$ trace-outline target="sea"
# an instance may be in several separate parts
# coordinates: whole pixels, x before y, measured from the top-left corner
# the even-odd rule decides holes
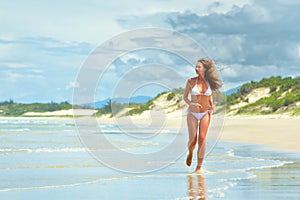
[[[195,154],[192,167],[186,167],[185,162],[187,152],[185,152],[170,164],[158,169],[145,173],[130,173],[119,170],[104,163],[95,158],[83,143],[79,136],[76,124],[72,118],[8,118],[0,118],[0,199],[131,199],[284,199],[300,199],[300,157],[298,152],[279,151],[266,146],[241,143],[217,141],[212,150],[206,155],[201,174],[192,173],[196,162]],[[163,138],[153,141],[148,140],[140,141],[130,141],[114,124],[99,124],[103,135],[108,137],[117,146],[131,153],[150,153],[160,149],[165,146],[167,141],[174,139],[175,130],[165,130]]]

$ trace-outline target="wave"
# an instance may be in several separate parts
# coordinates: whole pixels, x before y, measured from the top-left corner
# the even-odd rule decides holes
[[[97,134],[124,134],[122,133],[127,134],[163,134],[161,133],[168,134],[166,133],[171,134],[177,134],[172,132],[170,132],[172,131],[167,129],[165,130],[155,131],[155,132],[152,130],[141,130],[143,129],[139,130],[138,129],[136,130],[122,130],[118,129],[120,130],[114,129],[103,129],[100,131],[102,132]]]
[[[0,129],[0,131],[11,132],[20,132],[29,131],[32,129],[28,128],[17,128],[9,129],[5,128],[7,129]]]
[[[83,185],[94,184],[103,181],[115,180],[123,178],[124,177],[116,177],[118,178],[112,177],[114,178],[104,178],[98,179],[91,181],[84,182],[78,183],[65,184],[57,185],[51,185],[41,186],[29,187],[11,188],[6,188],[0,189],[0,192],[20,191],[21,190],[32,190],[47,189],[60,188],[73,187]]]
[[[83,152],[87,150],[84,148],[17,148],[19,149],[13,148],[2,148],[1,150],[0,148],[0,153],[48,153],[65,152]]]
[[[269,168],[276,168],[281,167],[287,164],[291,164],[295,162],[291,161],[287,161],[275,160],[269,160],[267,161],[272,161],[275,163],[273,164],[268,164],[270,165],[251,167],[245,168],[246,171],[255,170]]]
[[[3,119],[5,120],[0,120],[0,124],[7,125],[11,124],[26,125],[56,125],[54,126],[60,125],[71,126],[75,126],[75,123],[71,122],[60,121],[46,120],[29,119],[23,120],[25,119]]]
[[[0,120],[0,124],[44,124],[55,123],[54,121],[50,121],[52,122],[45,120],[35,120],[25,119],[27,120],[21,119],[7,119],[5,120]],[[59,123],[58,121],[57,123]]]

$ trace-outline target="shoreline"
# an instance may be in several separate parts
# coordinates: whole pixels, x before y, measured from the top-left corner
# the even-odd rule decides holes
[[[257,115],[253,116],[225,116],[219,139],[220,141],[245,143],[262,145],[279,150],[286,151],[300,152],[300,134],[298,134],[300,127],[300,116],[276,115]],[[181,110],[175,112],[166,114],[167,123],[163,125],[167,128],[174,129],[180,128],[181,124],[180,122],[185,122],[185,115]],[[26,116],[16,117],[5,117],[1,116],[0,120],[10,119],[23,120],[59,120],[76,122],[74,117],[53,116],[47,117],[44,116],[40,117],[30,117]],[[142,125],[149,124],[149,120],[151,120],[150,114],[146,112],[141,115],[131,116],[130,120],[136,124],[140,124]],[[99,124],[117,124],[116,118],[110,118],[107,116],[96,117]],[[84,116],[84,119],[95,118],[91,116]],[[122,121],[122,118],[117,119]],[[156,121],[154,125],[158,122]]]

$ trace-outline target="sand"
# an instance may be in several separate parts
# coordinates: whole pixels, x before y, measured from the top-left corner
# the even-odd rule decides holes
[[[293,151],[300,151],[300,116],[293,117],[286,115],[266,115],[264,116],[225,116],[222,130],[220,140],[225,141],[267,145],[272,148],[280,150]],[[181,111],[177,111],[166,115],[166,128],[178,128],[182,125],[178,122],[185,121],[185,114]],[[137,124],[142,124],[149,123],[149,119],[145,112],[143,115],[131,117],[132,121]],[[98,123],[113,123],[117,122],[112,118],[109,118],[107,116],[98,118]]]
[[[229,117],[225,119],[224,125],[221,137],[221,140],[225,141],[250,143],[267,145],[274,148],[281,150],[296,151],[300,151],[300,117],[291,117],[271,118],[269,115],[269,118],[265,117],[251,117],[247,118],[237,117],[231,118]]]

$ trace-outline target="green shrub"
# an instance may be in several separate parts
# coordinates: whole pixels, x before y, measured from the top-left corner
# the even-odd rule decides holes
[[[175,97],[175,93],[171,92],[167,95],[167,100],[169,101],[173,99]]]

